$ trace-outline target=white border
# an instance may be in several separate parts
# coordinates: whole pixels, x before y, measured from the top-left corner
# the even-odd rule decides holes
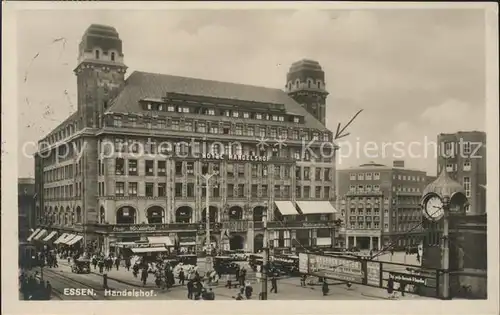
[[[325,314],[339,313],[360,314],[374,313],[393,314],[404,313],[421,314],[438,313],[461,314],[498,314],[498,239],[499,207],[497,195],[499,174],[498,169],[498,27],[497,4],[476,2],[466,3],[442,3],[438,2],[424,3],[402,3],[374,2],[369,3],[277,2],[151,2],[2,2],[2,10],[2,132],[2,274],[2,314],[61,314],[92,313],[123,314],[169,312],[179,314],[246,314],[250,313]],[[488,291],[489,299],[485,301],[424,301],[377,302],[317,301],[312,302],[302,301],[246,301],[246,308],[240,303],[217,301],[209,303],[196,303],[189,301],[152,302],[148,301],[111,301],[86,303],[74,301],[64,303],[50,302],[26,302],[18,301],[17,284],[17,255],[12,254],[17,251],[17,219],[17,130],[16,56],[16,11],[28,9],[44,9],[79,10],[104,9],[117,10],[156,9],[263,9],[284,9],[289,8],[300,9],[421,9],[425,8],[440,9],[484,9],[486,14],[487,76],[487,109],[486,113],[488,145],[487,155],[488,171],[487,183],[488,230]]]

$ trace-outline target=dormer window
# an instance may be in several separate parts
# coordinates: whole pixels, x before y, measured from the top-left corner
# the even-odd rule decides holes
[[[300,81],[297,79],[296,82],[296,86],[298,89]]]
[[[208,115],[212,115],[211,116],[215,115],[215,110],[213,109],[207,109],[205,113]]]
[[[174,112],[175,110],[175,106],[170,105],[170,106],[167,107],[167,111],[170,112]]]
[[[239,116],[239,112],[236,112],[236,111],[232,113],[232,115],[234,118],[238,118]]]
[[[284,121],[284,116],[278,116],[278,120],[282,122]]]
[[[294,123],[299,123],[300,121],[299,117],[294,117],[293,120]]]
[[[259,113],[255,115],[255,119],[260,119],[258,120],[262,119],[262,114],[259,114]]]
[[[277,121],[278,119],[279,118],[275,115],[273,115],[272,118],[273,121]]]
[[[100,51],[99,50],[95,50],[95,59],[100,59]]]
[[[111,61],[115,61],[115,54],[113,51],[111,54]]]
[[[246,112],[244,113],[243,114],[243,118],[249,118],[250,116],[250,114]]]
[[[150,110],[152,109],[152,104],[150,103],[147,104],[147,109]]]
[[[317,85],[318,89],[321,89],[321,81],[317,81]]]
[[[160,104],[158,106],[158,111],[163,111],[163,106],[164,105]]]
[[[311,88],[311,83],[312,83],[309,79],[308,81],[308,88]]]

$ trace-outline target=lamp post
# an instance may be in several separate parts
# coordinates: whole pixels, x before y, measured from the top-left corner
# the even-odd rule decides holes
[[[267,225],[267,203],[262,216],[264,234],[263,243],[263,264],[261,269],[262,281],[261,296],[261,300],[267,300],[267,296],[268,290],[267,288],[268,284],[268,272],[269,250],[269,239]]]
[[[206,245],[207,251],[206,264],[206,268],[207,272],[212,270],[211,244],[210,237],[210,222],[209,199],[209,181],[212,177],[217,175],[219,173],[215,172],[214,173],[201,175],[201,177],[205,179],[206,183],[206,201],[205,199],[206,205],[205,207],[206,211],[205,216],[206,224],[205,228],[206,230]]]
[[[449,292],[450,290],[449,259],[450,252],[449,251],[449,221],[450,199],[447,195],[442,198],[443,204],[443,212],[444,216],[443,221],[443,226],[442,249],[443,253],[442,258],[442,265],[444,270],[443,281],[443,298],[447,300],[450,296]]]

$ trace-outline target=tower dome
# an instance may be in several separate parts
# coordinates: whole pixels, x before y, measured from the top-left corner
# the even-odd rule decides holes
[[[435,194],[441,197],[447,197],[451,198],[458,193],[465,195],[465,190],[462,185],[449,177],[445,169],[443,170],[437,179],[431,183],[425,188],[423,192],[423,196],[430,194]]]
[[[123,61],[123,57],[122,42],[117,31],[114,27],[96,24],[92,24],[87,29],[82,37],[79,47],[79,62],[82,62],[86,60],[98,60],[122,63]]]

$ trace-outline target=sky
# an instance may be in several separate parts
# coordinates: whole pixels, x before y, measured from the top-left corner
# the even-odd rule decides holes
[[[439,133],[485,129],[485,48],[484,15],[482,10],[399,10],[169,10],[143,11],[98,10],[94,11],[36,10],[18,12],[17,58],[19,137],[19,177],[34,177],[31,143],[35,143],[76,110],[76,78],[74,74],[79,43],[86,28],[93,23],[109,25],[116,28],[122,41],[129,74],[137,70],[264,86],[283,89],[287,72],[292,62],[305,58],[317,60],[325,71],[327,89],[330,93],[327,99],[327,125],[334,133],[338,123],[345,124],[359,109],[364,110],[348,129],[349,136],[339,140],[341,150],[336,166],[341,169],[372,161],[390,165],[394,159],[404,159],[407,167],[427,171],[431,176],[436,174],[436,160],[432,149],[425,149],[427,143],[435,141]],[[391,150],[394,142],[401,142],[405,152]]]

